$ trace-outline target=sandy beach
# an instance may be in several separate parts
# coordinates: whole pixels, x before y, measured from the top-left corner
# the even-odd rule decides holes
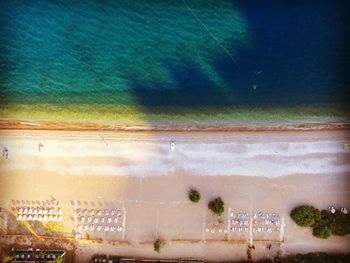
[[[297,252],[319,251],[334,252],[350,252],[349,237],[332,237],[327,240],[320,240],[313,237],[310,230],[297,227],[288,216],[291,209],[300,204],[310,204],[320,209],[326,209],[330,205],[350,208],[349,175],[350,137],[347,131],[332,131],[234,132],[128,132],[1,130],[0,135],[1,146],[9,149],[9,160],[1,159],[0,178],[0,204],[14,215],[18,206],[31,206],[46,200],[58,200],[64,212],[62,223],[66,237],[72,237],[77,231],[77,209],[118,209],[123,212],[118,224],[124,231],[113,233],[101,233],[89,232],[88,239],[83,230],[83,238],[75,241],[76,246],[77,262],[85,262],[95,252],[135,257],[160,258],[196,258],[213,261],[247,259],[246,249],[251,239],[254,244],[253,258],[268,256],[278,252],[286,254]],[[252,215],[261,211],[279,214],[281,224],[270,233],[230,232],[230,212],[246,212]],[[207,202],[220,195],[226,204],[223,225],[212,224],[215,220],[207,209]],[[16,233],[9,219],[7,224],[2,226],[3,244],[12,243],[11,234]],[[191,204],[186,195],[191,187],[197,188],[203,196],[199,204]],[[157,236],[167,241],[160,254],[154,253],[152,245]],[[176,142],[174,151],[169,150],[170,141]],[[266,243],[272,243],[272,250],[265,249]],[[103,243],[94,242],[101,238]]]

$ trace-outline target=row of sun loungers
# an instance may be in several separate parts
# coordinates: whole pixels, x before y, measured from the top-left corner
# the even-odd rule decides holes
[[[249,214],[248,212],[238,212],[236,213],[232,211],[230,212],[230,216],[234,218],[243,220],[248,218]]]
[[[99,223],[113,223],[117,224],[119,220],[119,218],[115,218],[107,217],[109,218],[99,217],[83,217],[83,216],[78,218],[78,222]]]
[[[119,216],[119,218],[122,214],[122,210],[116,209],[105,209],[101,210],[89,209],[76,209],[76,214],[77,212],[78,216],[87,215],[96,216],[94,215],[101,216]]]
[[[106,226],[96,225],[98,226],[92,225],[77,225],[77,230],[79,231],[83,230],[88,231],[97,231],[97,232],[101,231],[108,232],[108,231],[115,232],[113,231],[121,232],[123,231],[123,227],[121,226],[112,226],[104,225]]]
[[[33,215],[29,214],[31,215],[18,215],[16,218],[17,220],[22,221],[62,221],[63,219],[61,215],[39,215],[35,214]]]
[[[60,209],[46,208],[42,208],[38,207],[34,208],[28,207],[19,207],[18,209],[17,207],[17,212],[19,215],[28,214],[32,214],[50,215],[57,214],[61,215],[63,214],[63,210],[59,208]]]
[[[273,230],[273,228],[269,227],[266,228],[262,227],[259,227],[251,229],[253,230],[253,233],[271,233],[275,232]],[[279,232],[279,228],[276,228],[276,231]]]
[[[256,218],[263,219],[267,219],[276,220],[274,221],[279,220],[279,215],[273,212],[272,213],[268,213],[261,211],[257,214],[254,214],[254,219]]]
[[[253,223],[255,225],[274,225],[279,226],[280,224],[280,220],[275,220],[277,221],[273,220],[254,220]]]
[[[15,257],[16,260],[27,260],[29,261],[33,259],[32,255],[29,253],[23,253],[21,254],[16,254]],[[54,254],[48,254],[46,255],[41,255],[43,256],[36,255],[35,257],[36,259],[40,259],[55,260],[56,259],[56,255]]]
[[[244,225],[248,226],[249,225],[249,221],[248,220],[232,219],[227,222],[231,223],[233,225],[240,225],[240,226]]]
[[[216,230],[215,229],[211,229],[207,228],[205,231],[208,233],[212,233],[212,234],[216,232]],[[218,232],[221,233],[225,233],[226,234],[228,232],[227,229],[219,229]]]

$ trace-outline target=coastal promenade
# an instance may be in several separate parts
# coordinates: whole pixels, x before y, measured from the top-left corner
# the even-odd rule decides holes
[[[280,253],[306,252],[310,251],[349,252],[349,237],[332,237],[327,240],[320,240],[313,237],[310,229],[297,227],[288,216],[293,207],[303,204],[310,204],[320,209],[326,209],[329,205],[349,208],[350,140],[347,131],[304,132],[300,131],[273,132],[110,132],[0,130],[0,145],[8,150],[8,160],[0,159],[0,204],[8,212],[6,218],[2,217],[2,244],[10,245],[13,240],[12,235],[29,234],[27,230],[18,228],[18,208],[60,206],[54,211],[62,211],[63,220],[56,223],[61,227],[49,234],[38,227],[33,229],[39,237],[60,236],[74,243],[76,254],[83,255],[80,262],[85,262],[94,253],[118,254],[124,256],[156,258],[197,258],[207,260],[232,260],[247,259],[247,246],[253,243],[256,249],[251,252],[254,258]],[[225,214],[220,218],[212,217],[207,208],[207,202],[220,195],[225,203]],[[279,224],[267,225],[253,222],[254,215],[263,215],[262,221],[273,214],[278,215]],[[187,199],[187,191],[193,186],[203,195],[199,204],[193,204]],[[153,251],[153,241],[159,237],[167,242],[159,255]],[[242,217],[242,225],[234,225],[239,212]],[[99,227],[111,226],[107,231],[94,231]],[[170,141],[175,142],[175,148],[171,152]],[[266,248],[266,244],[272,244],[271,250]]]

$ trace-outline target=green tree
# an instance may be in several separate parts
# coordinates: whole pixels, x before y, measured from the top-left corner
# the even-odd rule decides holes
[[[218,215],[222,215],[224,211],[224,203],[222,199],[220,198],[222,197],[219,197],[209,202],[208,207],[214,214]]]
[[[328,239],[330,235],[331,232],[328,226],[324,224],[320,223],[317,223],[313,228],[313,235],[316,237],[323,239]]]
[[[290,216],[297,225],[304,227],[312,226],[319,222],[321,218],[321,212],[317,209],[312,206],[306,205],[305,205],[293,209],[290,214]]]
[[[200,193],[196,190],[195,189],[191,189],[188,194],[189,199],[193,202],[196,203],[200,201],[201,197]]]
[[[341,236],[345,235],[350,234],[350,216],[349,214],[345,214],[339,211],[336,211],[336,213],[332,215],[334,219],[333,222],[331,226],[331,230],[333,234],[337,235],[341,235]]]
[[[161,249],[162,243],[162,241],[158,238],[154,243],[154,251],[158,252],[159,254]]]

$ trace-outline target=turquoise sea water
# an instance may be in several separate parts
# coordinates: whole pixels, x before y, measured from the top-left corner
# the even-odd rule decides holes
[[[139,118],[146,120],[190,120],[203,119],[210,121],[219,118],[230,121],[261,120],[273,121],[322,118],[327,120],[335,116],[347,118],[348,114],[346,106],[350,98],[346,89],[350,82],[345,73],[349,58],[347,35],[347,1],[324,2],[320,1],[285,3],[270,1],[263,4],[258,1],[201,1],[197,0],[163,1],[91,0],[85,1],[43,0],[0,1],[0,75],[1,117],[42,118],[74,117],[84,119],[131,117],[138,113]]]

